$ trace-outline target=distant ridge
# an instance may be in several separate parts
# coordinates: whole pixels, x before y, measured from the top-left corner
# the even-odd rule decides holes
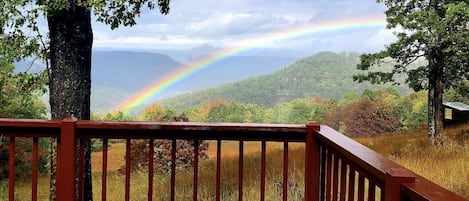
[[[183,64],[176,61],[166,55],[155,53],[136,52],[124,51],[94,51],[92,58],[92,85],[101,85],[118,89],[131,93],[144,87],[147,83],[159,78],[164,74],[183,66]]]
[[[274,73],[227,84],[221,86],[182,95],[157,102],[169,108],[181,110],[193,106],[201,105],[219,99],[227,101],[233,101],[256,104],[267,107],[272,107],[279,103],[286,102],[299,98],[312,98],[316,96],[327,98],[339,98],[349,92],[360,93],[365,89],[384,87],[381,85],[373,85],[366,83],[355,83],[352,79],[352,75],[358,72],[356,66],[359,61],[359,57],[360,53],[352,52],[344,52],[340,53],[328,52],[322,52],[300,59],[287,67]],[[402,92],[408,91],[407,87],[401,87],[397,89]]]

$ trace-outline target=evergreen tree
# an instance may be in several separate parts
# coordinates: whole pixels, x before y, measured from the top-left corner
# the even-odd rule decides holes
[[[387,28],[395,30],[397,41],[389,45],[382,51],[370,54],[365,54],[360,57],[361,62],[357,67],[362,70],[368,70],[368,73],[355,75],[353,79],[359,82],[368,81],[372,83],[397,82],[397,75],[402,74],[407,76],[406,83],[416,91],[428,89],[428,116],[429,138],[434,143],[441,144],[443,140],[442,132],[443,126],[443,108],[442,103],[444,90],[456,86],[469,79],[469,0],[425,0],[421,1],[409,0],[378,0],[379,3],[384,3],[388,8],[386,12],[388,24]],[[396,62],[391,70],[379,69],[380,64],[388,60],[391,58]],[[422,58],[426,59],[427,63],[415,68],[409,66]]]

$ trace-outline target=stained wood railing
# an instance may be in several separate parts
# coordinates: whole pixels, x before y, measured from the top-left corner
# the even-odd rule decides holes
[[[198,144],[199,140],[217,140],[216,173],[216,187],[215,200],[221,200],[220,190],[221,182],[221,141],[239,141],[238,188],[238,200],[243,200],[243,175],[245,171],[243,163],[244,141],[261,141],[261,170],[259,191],[261,201],[265,200],[266,176],[266,141],[284,142],[283,159],[282,201],[288,200],[288,148],[290,142],[299,142],[305,144],[305,155],[304,200],[309,201],[323,200],[332,201],[372,200],[387,201],[410,200],[420,201],[441,200],[463,201],[464,199],[393,162],[325,125],[310,122],[304,125],[262,124],[202,123],[182,122],[114,122],[80,121],[69,118],[62,121],[25,120],[0,119],[0,136],[9,138],[9,157],[8,200],[15,201],[15,143],[17,137],[27,137],[33,139],[32,177],[31,182],[32,187],[31,200],[37,200],[38,171],[38,138],[56,138],[58,142],[57,175],[57,200],[62,201],[76,200],[76,191],[82,192],[81,187],[75,190],[75,174],[77,170],[75,160],[79,157],[81,167],[83,163],[83,151],[71,148],[84,139],[96,138],[103,139],[102,194],[102,200],[106,200],[107,196],[107,139],[126,139],[126,158],[130,159],[130,139],[147,139],[150,147],[148,155],[149,164],[148,169],[148,200],[153,200],[153,162],[153,139],[163,139],[172,140],[171,187],[170,200],[175,200],[175,180],[176,140],[193,140],[194,144],[193,179],[193,200],[198,200]],[[126,159],[125,186],[125,195],[124,200],[130,200],[130,161]]]

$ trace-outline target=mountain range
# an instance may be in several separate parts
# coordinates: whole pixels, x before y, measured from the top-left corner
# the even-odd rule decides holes
[[[312,98],[317,96],[325,98],[330,98],[337,99],[348,93],[355,93],[360,94],[366,89],[380,88],[388,85],[372,85],[369,83],[357,83],[353,81],[352,76],[360,72],[356,68],[361,53],[351,52],[333,53],[335,52],[321,52],[311,56],[302,58],[280,70],[273,73],[226,84],[217,87],[177,96],[159,101],[158,103],[168,108],[182,110],[194,106],[199,106],[216,100],[233,101],[245,103],[251,103],[267,107],[272,107],[279,103],[286,102],[299,98]],[[402,93],[411,91],[405,85],[395,87]]]
[[[325,98],[339,98],[348,93],[360,93],[366,89],[383,87],[383,85],[372,85],[368,83],[356,83],[352,80],[352,76],[360,71],[356,69],[361,53],[353,52],[320,52],[313,55],[299,59],[291,57],[263,56],[233,56],[219,60],[200,70],[196,71],[190,76],[173,84],[157,97],[147,100],[146,104],[133,109],[130,113],[137,117],[146,105],[156,102],[168,108],[179,110],[202,105],[217,100],[233,101],[256,104],[266,107],[272,107],[277,104],[299,98],[312,98],[318,96]],[[180,62],[165,54],[124,51],[97,51],[93,53],[92,72],[92,85],[91,108],[93,112],[100,114],[111,112],[119,105],[167,74],[188,67],[192,60]],[[17,71],[23,71],[28,68],[32,71],[40,70],[44,65],[35,63],[31,65],[26,61],[17,65]],[[400,86],[398,90],[405,93],[409,91],[408,87]]]
[[[161,79],[166,75],[172,72],[186,68],[194,60],[199,59],[195,57],[185,56],[184,62],[180,62],[165,54],[144,52],[128,51],[94,51],[92,57],[92,84],[91,107],[92,111],[99,113],[111,112],[114,108],[140,91],[149,86],[154,82]],[[190,76],[172,85],[158,96],[147,101],[151,102],[177,95],[218,86],[225,83],[237,81],[251,77],[268,74],[283,68],[290,63],[294,62],[298,58],[292,57],[268,56],[231,56],[211,63],[195,72]],[[27,58],[27,60],[16,63],[16,71],[21,72],[25,71],[32,72],[37,72],[45,69],[45,64]]]

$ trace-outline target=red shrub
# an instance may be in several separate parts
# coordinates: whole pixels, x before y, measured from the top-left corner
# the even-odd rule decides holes
[[[377,109],[373,102],[372,102],[367,98],[363,98],[347,106],[346,109],[348,118],[344,120],[346,127],[347,135],[354,136],[372,136],[392,131],[388,128],[391,123],[387,120],[385,116],[381,116],[377,115]]]
[[[344,106],[339,106],[335,109],[332,110],[326,115],[324,123],[350,136],[371,136],[394,132],[399,126],[399,118],[392,112],[391,108],[384,107],[382,103],[379,108],[377,102],[380,100],[371,101],[369,98],[365,97]]]

